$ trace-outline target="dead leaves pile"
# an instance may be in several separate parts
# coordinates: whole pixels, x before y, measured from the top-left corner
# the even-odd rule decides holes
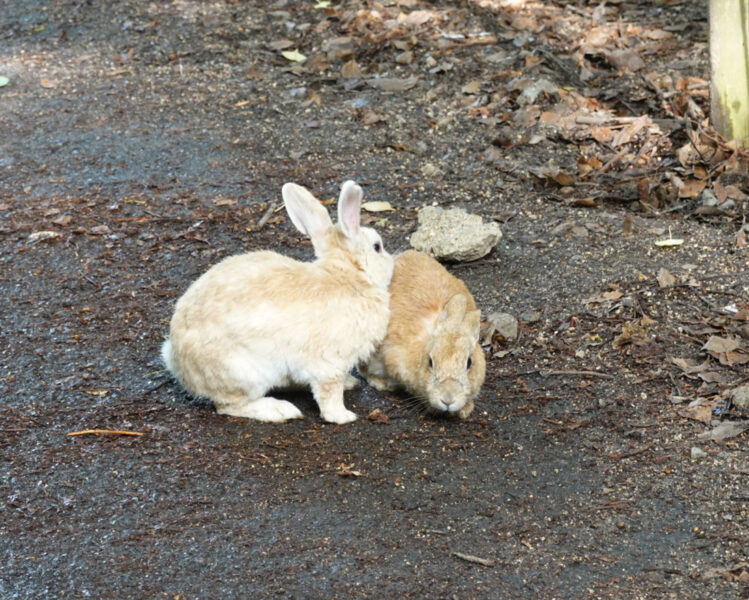
[[[598,310],[607,315],[621,315],[624,319],[616,336],[612,340],[611,347],[622,355],[651,366],[652,371],[668,375],[670,383],[668,397],[680,416],[712,426],[700,438],[720,442],[739,435],[749,428],[744,407],[732,406],[732,399],[739,387],[746,382],[746,366],[749,362],[749,304],[733,302],[719,306],[705,298],[704,284],[689,273],[675,275],[661,267],[653,279],[642,277],[635,290],[624,284],[583,301],[593,310]],[[698,356],[674,356],[665,351],[669,340],[686,341],[698,345]],[[658,314],[666,302],[672,307],[691,305],[683,300],[688,297],[699,297],[710,308],[692,309],[688,314],[672,308],[668,317],[648,316]]]
[[[411,92],[411,98],[429,105],[438,102],[440,117],[428,117],[427,126],[438,129],[462,122],[482,124],[491,143],[481,156],[488,166],[515,172],[506,150],[521,146],[548,143],[551,150],[560,141],[578,146],[577,164],[549,164],[527,168],[527,175],[575,206],[593,207],[604,201],[635,202],[645,211],[682,210],[700,218],[739,219],[745,214],[749,197],[749,154],[712,131],[707,118],[709,83],[706,78],[681,73],[705,73],[706,43],[688,38],[693,24],[687,7],[672,6],[632,22],[625,4],[605,3],[586,11],[568,3],[527,2],[519,4],[489,0],[445,9],[421,0],[396,0],[380,3],[350,1],[337,3],[319,2],[307,10],[290,13],[275,11],[285,19],[286,37],[267,40],[266,47],[278,54],[280,66],[310,82],[303,104],[322,106],[326,102],[321,80],[347,91],[372,89],[388,94]],[[386,127],[397,120],[382,100],[365,96],[351,100],[352,116],[366,127]],[[736,245],[745,244],[745,232]]]

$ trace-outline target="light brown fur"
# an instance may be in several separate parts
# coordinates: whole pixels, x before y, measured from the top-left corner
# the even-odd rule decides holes
[[[485,358],[478,340],[480,316],[472,296],[463,282],[452,275],[434,259],[420,252],[408,251],[396,257],[394,273],[390,286],[390,319],[385,339],[371,360],[359,368],[374,388],[383,390],[401,387],[426,400],[433,409],[457,414],[461,418],[466,418],[471,412],[485,376]],[[467,361],[470,356],[471,366],[467,369]]]

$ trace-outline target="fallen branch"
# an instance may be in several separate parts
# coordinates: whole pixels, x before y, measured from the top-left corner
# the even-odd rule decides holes
[[[88,430],[84,430],[66,433],[67,436],[92,435],[114,435],[137,436],[143,436],[145,433],[131,431],[117,430],[95,429]]]
[[[487,559],[468,554],[463,553],[454,551],[452,554],[457,557],[465,561],[473,563],[491,567],[496,565],[496,561],[493,559]]]

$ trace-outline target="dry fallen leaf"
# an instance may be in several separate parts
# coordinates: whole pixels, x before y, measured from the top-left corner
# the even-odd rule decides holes
[[[636,71],[645,67],[645,63],[636,51],[632,49],[622,49],[604,53],[605,54],[607,61],[616,68],[627,71]]]
[[[661,268],[658,272],[656,277],[659,285],[659,287],[663,288],[672,286],[676,284],[677,280],[675,276],[670,273],[667,269]]]
[[[286,39],[277,40],[269,43],[268,48],[275,51],[285,50],[291,47],[295,44],[292,40]]]
[[[745,232],[742,228],[736,233],[735,246],[737,248],[743,248],[747,247],[747,237]]]
[[[684,409],[678,412],[679,416],[704,423],[709,424],[713,418],[712,410],[710,406],[702,403],[703,398],[693,402]]]
[[[54,231],[39,231],[30,234],[28,238],[29,243],[35,243],[40,241],[56,239],[62,235],[58,232]]]
[[[690,178],[684,181],[683,186],[679,188],[679,192],[678,194],[680,198],[693,198],[701,194],[707,183],[707,180],[702,180]]]
[[[341,76],[345,78],[356,78],[361,77],[362,73],[360,68],[358,64],[355,59],[351,59],[342,66],[341,71]]]
[[[72,216],[70,215],[62,215],[52,220],[53,224],[61,226],[65,226],[69,225],[72,221]]]
[[[366,109],[361,116],[361,120],[364,125],[372,125],[379,122],[387,121],[387,116],[376,112],[370,109]]]
[[[734,366],[741,365],[749,363],[749,353],[744,352],[740,351],[727,351],[724,356],[719,357],[720,363],[729,366]]]
[[[644,320],[627,322],[622,325],[622,332],[613,342],[613,347],[618,349],[630,344],[641,345],[651,341],[648,330],[648,326],[652,323],[646,322]]]
[[[717,336],[711,336],[702,348],[709,352],[718,354],[735,350],[740,346],[737,340],[730,338],[724,338]]]
[[[663,240],[658,240],[653,243],[659,247],[672,247],[681,246],[684,242],[684,240],[680,238],[674,238],[670,237]]]
[[[749,420],[744,420],[742,421],[724,421],[709,431],[699,434],[697,437],[701,439],[706,439],[718,442],[740,435],[749,428]]]
[[[347,59],[353,56],[355,48],[354,40],[350,37],[339,37],[330,40],[324,44],[323,48],[327,55],[328,61],[333,61],[339,59]]]
[[[396,56],[395,61],[399,64],[403,64],[407,65],[412,63],[414,59],[413,51],[407,50]]]
[[[413,26],[419,26],[433,20],[438,21],[441,19],[441,15],[438,11],[424,10],[415,10],[408,14],[403,20],[406,25]]]
[[[415,86],[418,81],[417,77],[413,76],[405,79],[391,78],[379,78],[369,79],[367,82],[370,86],[383,91],[400,91],[407,90]]]
[[[386,201],[370,201],[362,204],[361,207],[364,210],[368,212],[381,212],[390,211],[394,210],[390,203]]]
[[[296,50],[288,50],[281,52],[282,56],[288,60],[293,62],[297,62],[301,63],[307,60],[307,56]]]
[[[381,409],[377,408],[372,411],[365,417],[369,420],[386,424],[389,423],[389,418]]]
[[[700,364],[696,364],[696,362],[689,359],[671,357],[670,361],[681,369],[685,375],[693,375],[709,369],[711,365],[711,362],[709,358]]]
[[[465,85],[461,89],[461,93],[469,95],[474,95],[478,93],[481,89],[482,82],[478,80],[474,80]]]
[[[363,476],[361,472],[356,470],[352,470],[353,464],[347,465],[342,463],[336,472],[336,475],[343,477],[358,477]]]

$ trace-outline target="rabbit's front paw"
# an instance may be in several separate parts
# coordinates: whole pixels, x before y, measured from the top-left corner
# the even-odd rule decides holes
[[[334,410],[328,410],[321,414],[322,417],[325,421],[338,424],[343,424],[355,421],[357,418],[357,414],[342,406]]]

